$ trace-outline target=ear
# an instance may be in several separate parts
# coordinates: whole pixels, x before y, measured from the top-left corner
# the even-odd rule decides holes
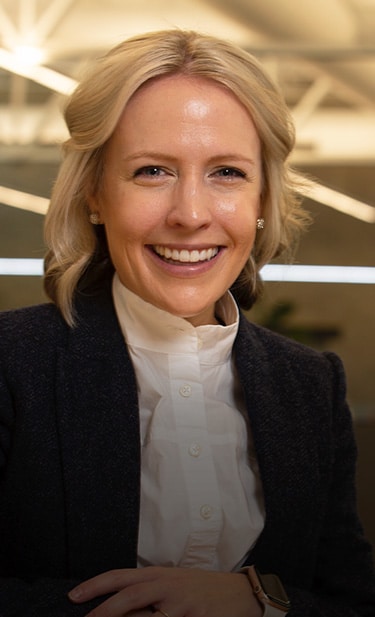
[[[101,196],[96,193],[89,193],[91,194],[86,194],[86,200],[90,213],[92,213],[96,215],[101,219],[103,218],[103,206],[102,201],[100,197]]]
[[[100,204],[100,200],[95,196],[91,195],[86,197],[86,201],[88,205],[89,209],[89,219],[91,224],[95,225],[99,225],[103,224],[102,222]]]
[[[101,210],[100,205],[100,201],[96,195],[91,194],[87,194],[85,195],[88,206],[91,213],[100,213]]]

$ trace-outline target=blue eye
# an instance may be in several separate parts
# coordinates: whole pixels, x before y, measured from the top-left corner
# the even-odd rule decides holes
[[[151,177],[156,177],[162,174],[162,169],[158,167],[152,166],[147,166],[139,169],[134,173],[134,176],[138,176],[143,175]]]
[[[243,178],[247,175],[244,172],[238,169],[230,167],[224,167],[215,172],[218,175],[225,178],[229,178],[236,177]]]

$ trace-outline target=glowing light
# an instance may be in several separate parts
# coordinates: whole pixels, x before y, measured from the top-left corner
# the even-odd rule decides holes
[[[262,280],[267,281],[296,282],[323,283],[371,284],[375,284],[375,267],[338,266],[322,265],[285,265],[271,264],[264,267],[261,272]]]
[[[354,284],[375,284],[375,267],[337,266],[293,265],[278,265],[272,264],[264,267],[261,272],[263,281],[276,282],[331,283]],[[0,275],[21,276],[43,276],[43,259],[4,258],[0,258]]]
[[[45,57],[43,50],[37,47],[29,45],[18,45],[13,50],[15,57],[20,64],[28,67],[40,65],[43,61]]]
[[[45,214],[47,210],[49,203],[48,199],[6,187],[0,186],[0,203],[13,207],[41,214]]]
[[[0,67],[6,70],[34,81],[54,91],[68,96],[78,84],[74,79],[43,66],[27,63],[17,57],[16,53],[0,48]]]
[[[300,191],[303,195],[312,199],[317,202],[332,208],[338,211],[368,223],[375,223],[375,207],[340,192],[334,190],[319,183],[310,181],[300,177],[298,174],[295,174],[296,179],[302,182]]]
[[[11,276],[43,276],[43,259],[35,259],[17,258],[13,259],[7,258],[0,258],[0,275]]]

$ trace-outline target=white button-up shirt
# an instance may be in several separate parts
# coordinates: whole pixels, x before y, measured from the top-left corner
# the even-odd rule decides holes
[[[118,318],[134,365],[138,387],[141,430],[141,500],[138,562],[140,566],[151,565],[194,567],[231,571],[240,565],[260,534],[264,524],[263,504],[256,462],[250,442],[241,390],[232,358],[232,348],[238,327],[238,309],[229,292],[218,304],[217,313],[226,325],[208,325],[193,327],[189,322],[150,305],[124,287],[115,274],[113,286],[113,295]]]

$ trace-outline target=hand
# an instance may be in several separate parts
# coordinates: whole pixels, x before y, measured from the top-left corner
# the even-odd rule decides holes
[[[156,615],[152,609],[143,609],[139,610],[131,611],[125,615],[127,615],[127,617],[148,617],[152,616],[155,617],[159,617],[159,615]]]
[[[82,603],[104,594],[114,594],[89,613],[87,617],[140,617],[153,614],[157,617],[163,617],[157,610],[162,609],[169,617],[261,617],[263,611],[252,591],[246,576],[240,574],[215,572],[195,569],[152,567],[138,569],[127,569],[110,571],[83,582],[68,594],[73,602]],[[154,613],[144,612],[140,609],[148,611],[154,607]]]
[[[154,613],[155,612],[151,609],[143,609],[139,610],[131,611],[125,615],[127,616],[125,617],[159,617],[159,615]]]

